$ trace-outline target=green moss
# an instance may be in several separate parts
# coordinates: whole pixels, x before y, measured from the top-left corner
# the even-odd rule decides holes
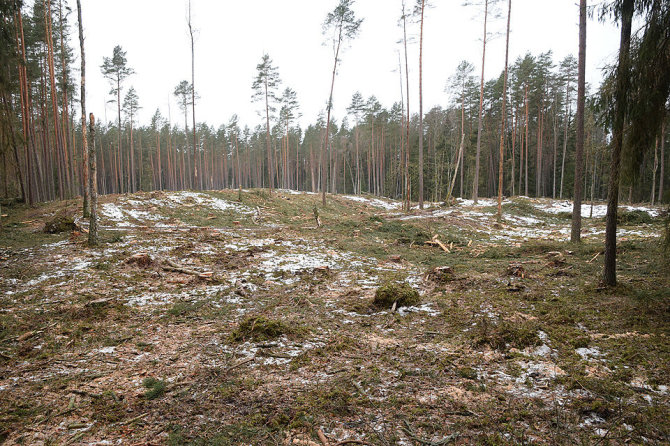
[[[373,306],[380,308],[391,308],[395,302],[397,307],[408,306],[412,306],[418,304],[421,300],[418,292],[407,283],[398,283],[388,282],[379,287],[376,291],[373,302]]]
[[[619,211],[617,215],[617,223],[620,225],[628,225],[647,224],[652,222],[652,218],[648,212],[641,210],[633,210],[631,211]]]
[[[487,318],[483,318],[475,327],[473,334],[475,345],[480,345],[487,344],[491,347],[498,350],[504,351],[512,347],[521,349],[540,344],[540,340],[538,336],[538,328],[535,323],[530,321],[518,322],[511,322],[503,320],[492,322]]]
[[[144,395],[147,400],[151,400],[156,399],[161,397],[165,394],[166,388],[166,384],[164,381],[156,379],[152,377],[149,377],[144,379],[142,384],[147,390]]]
[[[256,341],[265,341],[277,338],[282,335],[292,333],[294,330],[282,321],[269,319],[263,316],[249,316],[240,323],[238,327],[231,335],[232,340],[239,342],[250,338]]]
[[[73,231],[78,229],[73,217],[66,215],[62,214],[58,214],[46,222],[42,232],[49,234],[54,234]]]
[[[458,376],[464,378],[473,380],[477,379],[478,376],[477,371],[470,367],[462,367],[457,370]]]

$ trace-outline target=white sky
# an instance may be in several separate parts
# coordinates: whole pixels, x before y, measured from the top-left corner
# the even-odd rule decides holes
[[[262,54],[267,51],[278,68],[283,85],[297,90],[303,126],[313,122],[324,107],[329,93],[333,54],[331,45],[323,45],[321,26],[326,14],[334,8],[338,0],[192,0],[193,25],[197,30],[195,46],[196,90],[201,98],[196,105],[196,119],[218,127],[236,113],[242,125],[253,127],[262,122],[257,112],[259,106],[251,103],[251,85]],[[87,63],[87,109],[105,121],[104,105],[110,87],[99,71],[103,56],[111,56],[114,45],[121,45],[126,52],[129,64],[137,72],[126,81],[124,91],[134,85],[140,100],[139,122],[144,126],[158,107],[166,118],[170,99],[172,120],[182,126],[183,118],[172,93],[179,80],[191,80],[190,42],[187,25],[187,0],[118,0],[107,2],[82,0]],[[354,6],[357,17],[364,19],[359,36],[343,54],[335,85],[334,115],[340,122],[353,93],[358,89],[365,98],[374,94],[386,108],[401,97],[397,70],[400,33],[399,21],[401,0],[358,0]],[[461,60],[466,59],[475,65],[477,77],[481,67],[481,46],[482,24],[479,6],[462,6],[462,0],[433,0],[435,7],[426,11],[424,30],[423,86],[425,112],[435,105],[448,105],[448,95],[444,90],[446,81]],[[567,54],[577,55],[578,31],[578,8],[576,0],[512,0],[512,33],[510,39],[510,63],[520,55],[553,50],[556,64]],[[618,32],[615,26],[589,19],[587,35],[587,81],[598,86],[603,65],[612,61],[618,47]],[[506,9],[505,1],[503,17],[489,24],[489,30],[500,35],[487,44],[486,79],[499,75],[504,66],[504,32]],[[409,47],[411,111],[418,112],[418,42]],[[72,8],[72,36],[75,53],[79,55],[75,0],[67,0]],[[107,120],[115,120],[114,103],[107,106]],[[410,31],[418,37],[418,25],[410,25]]]

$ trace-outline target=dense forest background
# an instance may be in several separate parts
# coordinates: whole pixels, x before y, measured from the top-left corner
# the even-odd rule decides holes
[[[480,93],[480,79],[470,61],[463,61],[449,76],[445,87],[452,101],[418,114],[416,104],[410,104],[409,138],[404,137],[408,105],[404,100],[385,105],[363,91],[352,94],[347,116],[332,117],[328,127],[325,112],[304,129],[297,124],[301,101],[290,87],[271,82],[267,91],[261,89],[261,103],[267,98],[271,151],[266,153],[266,118],[243,124],[234,114],[216,127],[190,121],[194,95],[197,110],[197,91],[187,79],[176,85],[172,93],[183,115],[173,109],[170,120],[157,109],[150,122],[137,122],[137,109],[155,105],[142,103],[141,94],[132,87],[132,75],[141,76],[129,66],[123,48],[117,47],[108,59],[89,61],[89,70],[101,70],[110,83],[118,116],[105,125],[98,122],[94,140],[98,156],[98,190],[103,194],[158,190],[276,187],[318,192],[323,184],[330,193],[366,193],[404,199],[404,161],[409,157],[410,199],[415,202],[419,196],[419,138],[422,126],[424,139],[423,190],[426,201],[444,201],[455,174],[454,196],[470,198],[474,188]],[[73,45],[77,18],[62,0],[39,1],[14,13],[3,14],[3,45],[2,88],[0,155],[2,197],[24,197],[29,203],[82,196],[84,161],[78,103],[77,57]],[[537,197],[572,198],[574,184],[577,60],[572,55],[557,61],[549,50],[510,61],[507,91],[503,92],[503,75],[484,80],[480,170],[478,177],[478,196],[495,196],[498,192],[499,140],[504,140],[503,194]],[[584,189],[586,199],[603,199],[607,196],[609,140],[601,98],[608,85],[605,81],[602,86],[589,86],[585,118]],[[666,161],[666,131],[644,154],[638,174],[623,177],[623,200],[668,202]],[[259,64],[259,74],[277,73],[269,56]],[[505,124],[501,127],[503,95],[507,94]],[[458,160],[462,132],[465,136],[462,160]],[[327,127],[331,143],[325,152]]]

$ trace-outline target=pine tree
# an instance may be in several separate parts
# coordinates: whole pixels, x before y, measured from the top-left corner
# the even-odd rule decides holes
[[[121,147],[121,109],[122,105],[121,100],[122,82],[131,75],[134,74],[134,70],[128,66],[126,52],[122,50],[121,46],[117,45],[113,50],[113,54],[111,58],[107,57],[103,57],[103,62],[101,69],[103,75],[111,84],[110,94],[116,96],[117,111],[118,115],[117,128],[118,133],[117,138],[117,151],[119,159],[120,172],[119,181],[120,192],[124,193],[123,172],[123,159]]]
[[[123,102],[123,109],[126,114],[128,120],[130,133],[130,154],[129,158],[130,162],[130,187],[129,192],[135,192],[137,189],[137,185],[135,175],[135,161],[133,132],[134,126],[134,118],[139,108],[139,99],[134,87],[131,87],[127,92]]]
[[[577,126],[575,164],[574,194],[574,198],[571,233],[571,242],[579,242],[581,233],[581,214],[583,171],[584,133],[585,89],[586,36],[586,0],[580,0],[579,12],[579,50],[578,57],[579,61],[578,78],[577,117],[576,116]]]
[[[355,0],[339,0],[338,4],[333,11],[328,14],[323,25],[323,33],[332,33],[331,40],[333,45],[334,59],[330,92],[327,104],[327,111],[325,141],[325,146],[324,153],[322,157],[322,205],[326,206],[326,184],[325,159],[329,152],[329,147],[330,135],[329,135],[333,93],[338,61],[342,43],[344,43],[355,38],[359,32],[362,19],[357,19],[352,8]]]
[[[268,186],[270,194],[272,194],[275,174],[271,147],[270,132],[270,113],[275,111],[275,104],[277,101],[277,92],[280,82],[277,68],[273,64],[272,60],[267,53],[262,56],[261,62],[257,66],[257,75],[253,82],[252,87],[254,91],[253,100],[256,102],[263,101],[265,106],[266,126],[266,140],[267,160]]]

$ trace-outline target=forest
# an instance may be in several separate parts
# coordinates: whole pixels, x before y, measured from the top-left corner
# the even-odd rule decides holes
[[[668,123],[670,104],[670,4],[665,0],[611,0],[571,4],[580,37],[574,54],[558,59],[552,50],[509,59],[511,0],[483,0],[462,6],[478,10],[482,51],[443,74],[449,101],[423,110],[422,84],[424,16],[434,6],[427,0],[393,2],[402,36],[398,58],[399,100],[386,104],[365,91],[352,91],[344,116],[333,116],[333,98],[340,66],[365,23],[352,0],[334,0],[324,7],[323,38],[334,52],[324,109],[305,121],[297,91],[281,82],[282,71],[265,52],[245,88],[261,112],[255,122],[243,122],[236,113],[214,125],[198,119],[199,92],[190,0],[185,25],[190,35],[191,75],[166,92],[179,107],[167,116],[131,85],[137,73],[119,44],[100,60],[86,58],[82,8],[100,8],[95,2],[5,0],[0,3],[0,176],[0,439],[8,444],[294,444],[327,446],[350,444],[663,444],[670,441],[669,379],[670,247]],[[598,86],[586,83],[587,24],[597,21],[617,24],[621,41]],[[504,69],[486,79],[487,24],[494,12],[506,20]],[[103,120],[86,102],[86,72],[105,76],[112,118]],[[408,59],[408,43],[420,47],[418,60]],[[148,123],[137,119],[140,109],[154,110]],[[418,42],[409,42],[407,27],[418,30]],[[410,101],[410,87],[420,93]]]

